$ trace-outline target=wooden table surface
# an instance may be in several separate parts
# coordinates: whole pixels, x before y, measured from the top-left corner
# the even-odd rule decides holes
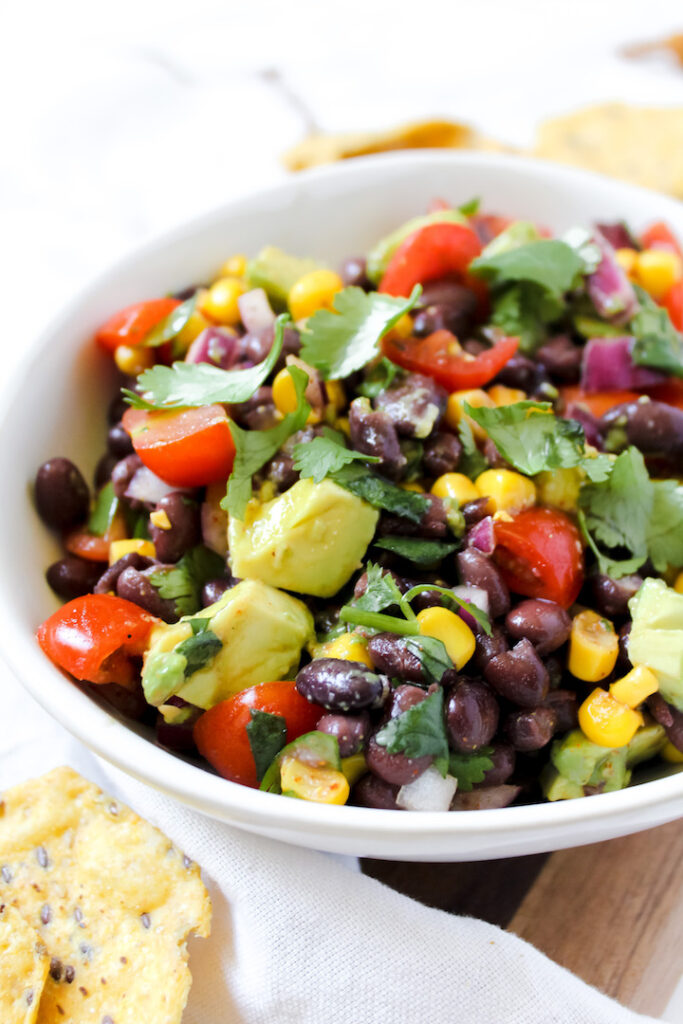
[[[683,971],[683,820],[628,837],[554,853],[484,862],[429,865],[406,862],[362,860],[363,872],[424,903],[449,912],[473,916],[501,926],[533,944],[559,964],[634,1010],[657,1017],[663,1013]]]

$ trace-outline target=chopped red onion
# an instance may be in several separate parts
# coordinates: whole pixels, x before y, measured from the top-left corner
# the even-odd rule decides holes
[[[587,342],[583,351],[581,385],[582,389],[588,392],[631,390],[640,390],[665,382],[667,378],[665,374],[634,364],[632,357],[634,338],[629,336],[606,338],[591,338]]]
[[[162,498],[171,493],[181,491],[188,493],[191,489],[178,487],[168,484],[146,467],[142,466],[134,474],[124,494],[126,498],[142,502],[147,504],[156,505]]]
[[[491,516],[486,516],[472,527],[467,534],[467,543],[488,555],[492,554],[495,548],[495,535],[493,519]]]
[[[587,279],[588,292],[598,314],[606,319],[618,324],[628,322],[638,309],[638,302],[632,285],[625,272],[616,260],[615,251],[604,236],[597,230],[594,236],[594,241],[602,254],[602,258],[597,268]]]
[[[228,369],[232,367],[238,358],[240,350],[239,340],[230,328],[211,326],[202,331],[192,343],[185,356],[185,361],[189,363],[208,363],[223,369]]]
[[[483,589],[467,584],[451,588],[455,596],[477,608],[488,615],[489,611],[489,597],[487,592]],[[474,615],[469,612],[466,608],[458,607],[457,613],[469,627],[473,632],[477,633],[481,631],[481,627]]]
[[[567,406],[563,414],[563,418],[577,420],[583,428],[586,442],[596,448],[602,451],[604,440],[598,418],[579,402],[570,402]]]
[[[275,321],[275,315],[271,308],[265,291],[261,288],[255,288],[241,295],[237,300],[241,319],[247,332],[259,335],[273,328]]]

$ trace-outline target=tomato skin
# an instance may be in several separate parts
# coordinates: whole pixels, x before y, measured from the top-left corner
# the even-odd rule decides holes
[[[286,743],[290,743],[299,736],[314,730],[325,709],[308,701],[297,692],[294,681],[274,681],[253,686],[220,703],[207,711],[199,718],[194,727],[194,739],[200,753],[225,779],[258,789],[259,782],[246,728],[251,719],[251,708],[283,716],[287,724]]]
[[[586,393],[579,386],[565,386],[559,389],[565,406],[576,403],[586,407],[595,417],[600,418],[611,409],[618,405],[637,401],[645,392],[653,399],[683,410],[683,381],[673,378],[666,382],[647,389],[648,392],[622,391]]]
[[[480,254],[482,246],[476,233],[468,226],[452,223],[435,223],[421,228],[404,240],[392,257],[379,284],[378,291],[397,296],[409,296],[416,284],[448,276],[454,276],[465,279],[470,262]],[[481,288],[481,283],[468,280],[467,284],[476,290]]]
[[[151,629],[161,621],[131,602],[112,595],[89,594],[70,601],[55,612],[36,631],[36,636],[43,651],[52,661],[78,679],[95,683],[117,683],[123,686],[130,686],[136,676],[130,657],[143,654]]]
[[[683,250],[678,240],[669,227],[665,222],[660,221],[653,224],[641,235],[640,243],[643,249],[662,249],[674,252],[683,258]]]
[[[68,552],[89,561],[100,562],[108,562],[109,556],[109,546],[112,541],[125,539],[127,534],[125,521],[122,516],[116,515],[113,519],[107,531],[101,536],[90,533],[85,528],[79,527],[67,533],[64,538],[64,546]]]
[[[566,609],[577,599],[584,577],[584,564],[583,547],[580,532],[568,516],[557,510],[545,508],[532,508],[518,514],[509,522],[495,522],[496,546],[493,557],[510,589],[514,592],[528,597],[545,598],[556,602]]]
[[[679,279],[671,288],[661,301],[661,303],[667,310],[673,325],[678,331],[683,331],[683,279]]]
[[[123,415],[123,425],[130,435],[136,452],[145,466],[170,485],[180,487],[193,487],[226,480],[231,472],[235,454],[235,449],[225,409],[220,404],[196,408],[154,412],[129,408]]]
[[[382,340],[382,350],[385,356],[395,363],[410,371],[430,376],[450,392],[464,389],[479,388],[490,382],[512,357],[518,349],[520,339],[512,337],[503,337],[490,349],[473,358],[458,350],[457,339],[449,330],[441,329],[422,339],[393,340],[386,338]],[[448,351],[455,348],[457,352]]]
[[[97,343],[107,351],[112,352],[120,345],[134,346],[139,345],[150,330],[180,304],[180,300],[169,298],[160,298],[136,303],[121,310],[108,319],[97,331],[95,337]]]

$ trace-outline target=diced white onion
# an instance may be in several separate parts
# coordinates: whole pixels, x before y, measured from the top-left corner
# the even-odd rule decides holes
[[[471,585],[464,584],[451,588],[455,596],[462,600],[467,601],[475,605],[482,611],[487,614],[489,613],[489,595],[484,589]]]
[[[448,811],[457,788],[457,779],[449,775],[444,778],[438,770],[433,765],[428,768],[414,781],[401,787],[396,798],[397,805],[405,810],[420,811]]]

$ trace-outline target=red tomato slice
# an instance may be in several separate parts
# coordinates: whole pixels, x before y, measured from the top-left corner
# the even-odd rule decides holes
[[[533,508],[517,514],[511,522],[495,522],[496,546],[493,557],[510,589],[514,592],[526,596],[553,600],[567,609],[576,600],[584,579],[584,561],[582,540],[578,529],[566,515],[556,510],[541,508]]]
[[[477,234],[482,244],[486,245],[513,223],[513,219],[493,214],[475,214],[470,219],[470,224]]]
[[[131,686],[137,674],[131,658],[144,652],[151,629],[161,621],[131,602],[112,595],[90,594],[69,601],[45,621],[36,631],[36,637],[45,654],[56,664],[78,679],[95,683],[117,683],[123,686]]]
[[[679,331],[683,331],[683,279],[679,279],[671,288],[661,301],[661,305],[665,307],[668,312],[673,325]]]
[[[409,296],[416,284],[448,276],[454,276],[465,279],[470,262],[480,254],[482,246],[476,233],[468,226],[452,223],[435,223],[424,227],[412,234],[397,248],[388,265],[378,287],[378,291],[397,296]],[[467,284],[475,290],[481,291],[481,282],[468,279]]]
[[[472,356],[461,349],[454,335],[443,328],[422,339],[393,340],[385,337],[382,342],[382,349],[385,356],[395,363],[410,371],[430,376],[449,391],[454,391],[481,387],[490,382],[517,351],[520,339],[512,337],[501,338],[493,347],[476,356]]]
[[[108,530],[101,536],[90,533],[80,527],[66,534],[64,538],[64,544],[67,551],[89,561],[102,562],[107,562],[109,558],[109,546],[112,541],[125,539],[127,534],[125,521],[122,516],[115,516],[112,521]]]
[[[112,352],[120,345],[134,346],[139,345],[150,330],[180,304],[179,300],[170,298],[161,298],[134,304],[116,313],[100,327],[95,336],[97,343],[106,350]]]
[[[258,789],[259,782],[246,728],[250,721],[252,709],[282,716],[287,725],[286,744],[300,736],[313,730],[325,710],[319,706],[312,704],[299,694],[293,681],[274,681],[253,686],[220,703],[203,714],[194,726],[194,740],[202,756],[225,778]]]
[[[666,223],[662,222],[656,222],[649,227],[643,234],[640,240],[640,243],[643,249],[663,249],[675,252],[683,258],[683,250],[676,237]]]
[[[170,485],[180,487],[192,487],[227,480],[233,465],[235,449],[225,409],[220,404],[165,412],[152,412],[129,408],[124,414],[122,422],[131,437],[136,452],[145,466]]]

